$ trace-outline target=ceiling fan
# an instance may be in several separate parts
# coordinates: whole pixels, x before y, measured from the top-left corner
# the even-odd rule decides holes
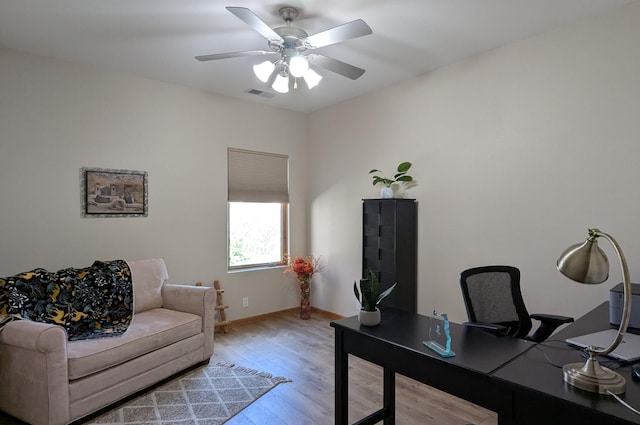
[[[274,62],[266,61],[254,66],[254,72],[260,80],[271,85],[273,89],[281,93],[287,93],[290,85],[297,86],[297,78],[303,78],[309,88],[316,86],[321,78],[309,65],[319,66],[350,79],[355,80],[364,74],[365,70],[333,58],[313,52],[316,49],[348,40],[371,34],[373,30],[360,18],[309,36],[304,30],[290,25],[298,15],[298,9],[286,6],[279,9],[279,14],[287,25],[272,29],[248,8],[240,7],[225,7],[229,11],[267,39],[270,50],[254,50],[203,55],[194,57],[200,61],[207,61],[248,56],[281,55]],[[295,77],[290,80],[289,76]]]

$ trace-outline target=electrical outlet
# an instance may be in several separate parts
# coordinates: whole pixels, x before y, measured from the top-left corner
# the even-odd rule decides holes
[[[249,306],[249,301],[248,297],[244,297],[242,300],[243,307],[246,308]]]

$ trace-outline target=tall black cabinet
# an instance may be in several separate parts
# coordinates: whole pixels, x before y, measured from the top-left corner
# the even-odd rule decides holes
[[[370,269],[378,275],[379,281],[383,290],[397,282],[398,284],[393,292],[381,302],[380,307],[394,307],[416,313],[417,277],[417,202],[413,199],[363,199],[363,250],[362,275],[366,278]]]

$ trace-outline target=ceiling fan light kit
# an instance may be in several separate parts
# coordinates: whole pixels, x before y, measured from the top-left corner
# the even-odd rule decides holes
[[[298,16],[298,11],[295,7],[281,7],[279,13],[287,26],[272,29],[249,9],[241,7],[227,7],[226,9],[242,20],[267,39],[268,45],[271,51],[256,50],[252,51],[234,52],[196,56],[198,61],[206,61],[246,56],[257,56],[279,54],[280,58],[274,61],[267,60],[253,66],[254,75],[262,82],[271,85],[272,89],[280,93],[287,93],[290,86],[297,89],[297,79],[302,78],[310,89],[318,85],[323,77],[310,67],[311,64],[321,67],[353,80],[364,74],[365,70],[330,57],[309,51],[373,33],[371,29],[363,20],[358,19],[335,27],[310,36],[304,30],[291,26],[292,21]]]
[[[290,76],[294,78],[294,89],[298,87],[295,79],[299,78],[303,78],[309,89],[315,87],[323,77],[310,68],[307,59],[301,56],[294,56],[289,58],[288,62],[284,59],[280,59],[274,62],[266,61],[253,66],[254,73],[261,82],[269,84],[272,81],[271,88],[280,93],[287,93],[289,90]]]
[[[280,93],[287,93],[289,90],[289,78],[286,74],[282,73],[279,73],[275,78],[275,80],[272,86],[272,88],[276,91]]]
[[[290,58],[289,63],[289,70],[291,75],[296,78],[300,78],[304,76],[309,69],[309,64],[306,58],[300,55],[297,55]]]
[[[258,79],[264,83],[267,83],[271,75],[275,69],[275,65],[269,61],[265,61],[261,63],[253,66],[254,72]]]
[[[319,84],[320,81],[323,77],[315,72],[314,70],[310,69],[304,74],[304,79],[308,87],[308,89],[312,89],[314,87]]]

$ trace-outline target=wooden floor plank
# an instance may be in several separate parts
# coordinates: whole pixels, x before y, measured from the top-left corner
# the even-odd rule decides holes
[[[330,326],[330,319],[318,314],[313,314],[311,320],[301,320],[295,311],[280,315],[270,316],[264,321],[229,328],[228,333],[217,333],[215,339],[213,362],[223,361],[289,378],[294,382],[279,385],[227,422],[228,425],[328,425],[334,423],[334,330]],[[497,414],[402,376],[396,378],[396,425],[497,425]],[[353,422],[377,410],[382,403],[382,368],[349,355],[349,420]],[[19,421],[14,422],[0,411],[0,424],[23,424]]]
[[[283,410],[278,416],[286,425],[312,424],[325,425],[334,423],[334,330],[329,326],[330,320],[315,313],[310,320],[301,320],[297,314],[288,313],[259,323],[231,328],[228,333],[216,335],[214,359],[225,360],[290,378],[294,382],[280,385],[265,396],[255,402],[250,412],[258,412],[259,406],[273,413]],[[497,425],[497,414],[402,376],[396,378],[396,424],[401,425],[463,425],[467,424],[486,425]],[[354,422],[378,409],[382,402],[382,368],[349,355],[349,387],[350,405],[349,420]],[[244,418],[239,416],[229,421],[228,425],[245,425]]]

